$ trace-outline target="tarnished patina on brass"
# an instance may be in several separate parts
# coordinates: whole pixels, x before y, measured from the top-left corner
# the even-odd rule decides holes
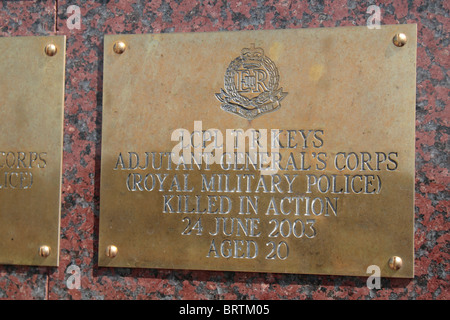
[[[288,30],[105,36],[99,242],[99,266],[186,269],[367,276],[368,266],[378,265],[382,277],[413,277],[414,179],[416,25],[394,25],[371,30],[365,27],[349,27]],[[241,129],[262,138],[265,130],[278,147],[280,171],[265,176],[253,165],[174,165],[172,150],[180,142],[176,133],[181,127],[191,134],[189,141],[198,147],[195,137],[202,136],[207,140],[201,149],[211,145],[205,132],[222,132],[224,144],[226,129]],[[401,48],[392,43],[396,34],[404,34],[408,40]],[[394,255],[402,258],[402,267],[391,268],[388,262]],[[106,248],[112,244],[120,249],[120,254],[111,259]],[[113,46],[120,42],[126,43],[126,50],[117,55]],[[249,137],[244,151],[250,152]]]
[[[2,50],[2,57],[0,61],[0,179],[0,264],[47,266],[57,266],[59,254],[60,222],[60,206],[63,130],[65,55],[65,36],[44,36],[42,37],[26,37],[0,38],[0,46]]]

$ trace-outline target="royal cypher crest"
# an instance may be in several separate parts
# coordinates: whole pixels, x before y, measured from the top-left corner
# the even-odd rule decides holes
[[[287,92],[283,92],[281,87],[278,90],[279,80],[279,73],[273,61],[264,54],[264,50],[259,47],[255,48],[254,44],[249,48],[245,48],[241,50],[240,56],[233,60],[227,68],[224,81],[224,85],[225,89],[221,89],[221,92],[215,94],[216,98],[222,103],[221,108],[226,111],[240,116],[246,119],[251,120],[263,114],[277,110],[281,107],[280,101],[287,95]]]

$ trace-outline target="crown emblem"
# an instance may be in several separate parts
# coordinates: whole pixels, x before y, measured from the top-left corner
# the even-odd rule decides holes
[[[241,50],[241,58],[243,62],[243,67],[246,69],[251,69],[260,67],[264,56],[264,50],[261,48],[255,48],[253,43],[251,47],[252,48],[245,48]]]
[[[215,94],[216,98],[222,103],[221,108],[225,111],[238,115],[249,120],[251,120],[263,114],[277,110],[281,107],[280,101],[287,95],[287,92],[283,92],[282,88],[278,88],[279,80],[279,73],[273,61],[265,55],[263,49],[252,44],[249,48],[243,48],[240,55],[231,62],[226,71],[224,82],[225,90],[221,88],[221,92]]]

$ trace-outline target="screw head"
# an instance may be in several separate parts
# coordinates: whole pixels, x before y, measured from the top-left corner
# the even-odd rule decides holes
[[[50,255],[51,251],[50,247],[46,245],[42,245],[41,247],[40,245],[39,251],[39,255],[44,258],[48,257]]]
[[[52,44],[48,44],[45,48],[45,52],[48,56],[52,56],[56,55],[57,51],[57,49],[56,45]]]
[[[397,33],[393,38],[393,42],[395,46],[400,47],[404,46],[406,44],[407,40],[407,38],[405,34],[403,33]]]
[[[113,258],[117,255],[118,251],[118,248],[117,247],[113,245],[109,245],[106,249],[106,256],[110,257],[108,258]]]
[[[389,267],[393,270],[399,270],[402,266],[402,260],[401,258],[397,256],[394,256],[389,259]]]
[[[122,54],[126,49],[126,45],[125,43],[121,41],[118,41],[114,43],[113,50],[116,54]]]

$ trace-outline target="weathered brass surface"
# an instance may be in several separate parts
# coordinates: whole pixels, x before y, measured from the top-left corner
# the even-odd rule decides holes
[[[99,266],[245,271],[368,276],[367,270],[370,265],[379,265],[382,277],[413,277],[415,85],[416,25],[395,25],[373,30],[363,27],[326,28],[293,30],[106,36],[104,44],[104,66]],[[277,170],[268,175],[251,165],[220,163],[183,165],[175,164],[180,127],[186,129],[192,139],[184,139],[191,153],[210,150],[221,133],[226,147],[238,138],[226,140],[226,129],[248,131],[245,152],[264,140],[266,130],[269,151]],[[392,38],[399,33],[405,33],[407,41],[401,48],[395,45]],[[391,268],[388,263],[393,256],[401,257],[402,267]],[[121,42],[124,49],[117,55],[117,44]],[[114,246],[114,255],[107,247]]]
[[[59,251],[60,204],[64,95],[65,51],[65,36],[45,36],[41,37],[26,37],[0,38],[0,47],[3,55],[0,61],[0,179],[0,264],[8,264],[46,266],[57,266]]]

